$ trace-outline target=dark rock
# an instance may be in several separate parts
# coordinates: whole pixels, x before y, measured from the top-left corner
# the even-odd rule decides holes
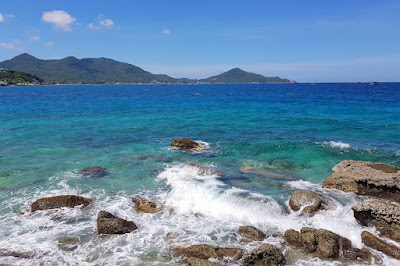
[[[132,198],[132,201],[135,205],[135,210],[139,213],[156,213],[161,211],[162,209],[162,208],[158,203],[154,202],[148,201],[138,196],[136,196]]]
[[[79,171],[82,175],[89,177],[102,177],[108,175],[108,172],[106,168],[101,167],[97,166],[92,166],[94,167],[86,167],[83,169]]]
[[[334,166],[332,169],[335,172],[323,182],[323,188],[332,188],[341,190],[347,192],[352,192],[359,195],[364,195],[387,199],[399,202],[400,200],[400,168],[393,166],[380,163],[376,163],[360,161],[345,160]]]
[[[204,244],[194,245],[186,248],[181,246],[177,246],[173,247],[173,250],[176,255],[181,256],[188,258],[208,259],[211,258],[222,259],[227,258],[231,261],[237,261],[242,254],[242,249],[236,248],[224,248],[216,246],[212,246]]]
[[[358,223],[365,226],[371,227],[375,227],[382,235],[397,241],[400,241],[400,205],[392,204],[380,201],[367,201],[369,202],[364,202],[353,205],[352,208],[355,217]]]
[[[304,207],[303,212],[304,213],[308,213],[312,215],[316,213],[318,211],[322,209],[324,209],[324,197],[319,194],[318,193],[306,190],[296,190],[291,197],[289,201],[289,205],[292,210],[297,211]]]
[[[43,198],[36,200],[31,206],[31,211],[34,212],[37,210],[45,210],[66,207],[74,208],[75,206],[82,205],[86,206],[90,204],[92,201],[91,199],[73,195],[63,195],[59,196]]]
[[[377,237],[366,231],[363,231],[361,235],[363,243],[367,246],[374,249],[382,252],[389,256],[390,256],[399,260],[400,260],[400,248],[399,248],[394,245],[388,243]]]
[[[238,232],[241,236],[245,238],[246,241],[261,241],[265,239],[266,238],[266,234],[260,230],[255,227],[251,226],[241,226],[238,231]]]
[[[300,232],[290,229],[285,232],[285,239],[290,245],[303,250],[311,255],[324,259],[341,259],[354,260],[361,259],[369,262],[371,258],[371,253],[363,249],[363,250],[352,247],[351,241],[332,232],[327,230],[303,227]]]
[[[182,150],[191,151],[195,149],[199,149],[204,148],[204,146],[190,139],[184,138],[179,138],[181,139],[176,139],[172,141],[171,141],[170,145],[178,148]]]
[[[187,266],[220,266],[220,264],[210,261],[206,259],[190,258],[188,258],[187,262]]]
[[[192,168],[192,169],[197,171],[197,173],[199,176],[214,175],[221,177],[225,176],[221,173],[214,170],[210,168],[206,167],[191,163],[188,164],[186,164],[185,167]]]
[[[245,254],[242,259],[240,263],[241,266],[248,266],[252,265],[257,266],[264,266],[284,265],[285,263],[285,258],[281,251],[276,247],[274,245],[268,244],[264,244],[259,247]]]
[[[13,251],[2,249],[0,249],[0,257],[5,257],[9,256],[17,258],[21,258],[28,259],[33,257],[34,255],[34,253],[32,252],[19,252]],[[0,265],[2,265],[1,263]]]
[[[100,211],[98,214],[97,221],[97,228],[98,234],[122,234],[129,233],[137,229],[137,227],[135,223],[131,221],[128,221],[121,218],[115,216],[108,212],[104,211]]]
[[[79,238],[71,237],[59,237],[57,240],[59,248],[65,251],[72,251],[78,248],[78,245],[76,245],[80,242]]]

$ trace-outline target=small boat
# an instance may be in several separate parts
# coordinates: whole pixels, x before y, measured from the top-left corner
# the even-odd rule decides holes
[[[371,82],[370,85],[379,85],[379,83],[377,82]]]

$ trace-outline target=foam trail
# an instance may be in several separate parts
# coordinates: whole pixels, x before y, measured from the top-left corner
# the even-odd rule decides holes
[[[338,142],[334,141],[331,141],[327,142],[323,142],[324,145],[329,146],[333,148],[345,149],[349,149],[351,147],[350,144],[339,141]]]

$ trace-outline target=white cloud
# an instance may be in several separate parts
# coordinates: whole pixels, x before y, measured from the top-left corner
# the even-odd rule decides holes
[[[0,42],[0,47],[8,49],[14,49],[15,47],[14,43],[10,42],[6,43],[8,42]]]
[[[37,35],[33,36],[31,38],[32,41],[39,41],[40,39],[41,38]]]
[[[106,27],[106,28],[110,28],[114,26],[114,22],[110,19],[105,19],[101,21],[100,20],[100,25]]]
[[[0,42],[0,47],[2,48],[14,50],[21,51],[23,49],[22,46],[23,43],[19,40],[15,40],[11,42]]]
[[[89,25],[88,23],[88,28],[91,30],[99,30],[102,28],[99,26],[95,26],[94,23],[90,23]]]
[[[47,46],[52,47],[54,45],[53,41],[50,41],[46,43]]]
[[[170,29],[165,29],[161,32],[165,35],[170,35],[171,31]]]
[[[4,22],[4,18],[2,14],[0,12],[0,22]]]
[[[44,12],[42,18],[43,22],[51,23],[55,25],[55,27],[67,32],[71,32],[72,30],[70,25],[76,21],[76,19],[66,12],[62,10],[54,10],[50,12]]]

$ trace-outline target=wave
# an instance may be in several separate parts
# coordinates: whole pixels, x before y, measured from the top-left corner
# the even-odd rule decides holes
[[[351,147],[350,144],[339,141],[338,142],[334,141],[330,141],[326,142],[323,142],[323,145],[328,146],[332,148],[347,149],[349,149]]]

